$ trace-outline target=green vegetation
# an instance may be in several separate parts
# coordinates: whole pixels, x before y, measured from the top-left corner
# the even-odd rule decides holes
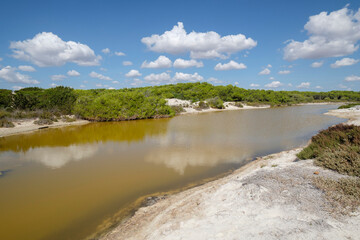
[[[236,102],[237,106],[242,107],[241,101],[251,105],[257,105],[270,104],[271,106],[284,105],[289,105],[298,103],[331,101],[338,102],[351,101],[353,102],[360,101],[360,93],[349,91],[311,92],[285,91],[259,90],[248,90],[231,85],[223,86],[214,86],[205,82],[203,83],[181,83],[173,85],[169,85],[135,88],[127,88],[116,90],[99,89],[87,90],[77,90],[67,87],[60,87],[45,89],[34,87],[26,88],[13,92],[10,90],[0,89],[0,117],[5,115],[7,116],[2,118],[9,120],[19,118],[34,118],[39,117],[44,112],[50,112],[57,117],[72,114],[80,118],[96,121],[113,121],[139,119],[165,117],[170,117],[182,111],[182,108],[170,107],[166,105],[165,98],[176,98],[184,100],[191,100],[192,102],[201,101],[200,108],[206,108],[207,103],[211,107],[220,109],[224,108],[223,101],[230,101]]]
[[[311,144],[300,152],[297,156],[301,159],[315,159],[315,163],[316,165],[331,169],[343,174],[360,177],[360,126],[339,124],[322,131],[312,138]]]
[[[339,106],[338,110],[339,109],[345,109],[350,108],[355,106],[360,105],[360,103],[350,103],[352,104],[347,104]]]
[[[300,152],[297,156],[301,159],[307,159],[314,158],[316,165],[324,167],[353,177],[344,177],[339,179],[335,179],[320,177],[314,177],[313,182],[316,187],[324,191],[326,197],[331,204],[335,213],[339,212],[345,214],[355,211],[360,205],[360,126],[339,124],[322,131],[312,138],[311,144]]]

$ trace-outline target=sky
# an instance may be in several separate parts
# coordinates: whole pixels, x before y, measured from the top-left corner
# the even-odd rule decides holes
[[[315,91],[346,90],[360,91],[360,2],[356,0],[351,1],[335,0],[272,1],[264,0],[223,0],[141,1],[137,0],[109,1],[105,0],[49,1],[37,1],[3,0],[0,9],[0,88],[16,90],[34,86],[44,88],[59,86],[67,86],[77,89],[107,88],[112,89],[192,82],[208,82],[215,85],[233,85],[247,89],[261,89]]]

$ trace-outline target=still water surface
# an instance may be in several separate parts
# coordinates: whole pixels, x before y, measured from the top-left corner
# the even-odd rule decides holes
[[[171,119],[148,120],[107,123],[92,123],[87,125],[45,130],[0,139],[0,208],[0,238],[9,240],[16,239],[81,239],[95,232],[100,224],[120,210],[125,208],[142,196],[181,188],[204,179],[214,177],[243,165],[256,157],[304,145],[317,131],[345,120],[321,114],[337,107],[332,105],[301,106],[266,109],[231,111],[179,116]]]

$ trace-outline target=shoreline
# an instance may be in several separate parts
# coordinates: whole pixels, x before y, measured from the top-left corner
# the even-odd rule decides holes
[[[77,121],[71,122],[64,122],[61,120],[50,125],[46,124],[47,125],[37,125],[33,123],[36,119],[22,119],[13,121],[15,127],[11,128],[0,128],[0,138],[19,134],[23,134],[30,133],[35,131],[44,129],[53,128],[63,127],[77,125],[84,125],[90,123],[91,121],[80,119],[75,120]],[[168,105],[173,106],[180,106],[185,105],[190,103],[191,107],[184,107],[185,112],[182,112],[178,115],[197,114],[215,112],[229,111],[236,110],[243,110],[264,109],[272,107],[269,105],[250,106],[245,104],[241,107],[236,107],[234,102],[224,102],[225,109],[207,108],[209,109],[195,110],[196,103],[191,105],[191,102],[188,100],[172,99],[174,102]],[[342,104],[340,103],[324,102],[326,103],[311,103],[295,104],[299,106],[308,105],[315,105],[338,104]]]
[[[320,190],[309,188],[309,180],[315,172],[320,172],[321,176],[339,177],[337,173],[313,165],[313,160],[307,160],[297,161],[296,154],[302,150],[306,146],[261,157],[245,165],[226,176],[193,188],[171,195],[164,199],[160,199],[153,205],[139,208],[134,215],[103,235],[100,239],[104,240],[123,239],[204,239],[212,238],[217,239],[231,239],[237,236],[241,236],[245,239],[277,239],[281,237],[287,239],[299,238],[312,239],[316,238],[335,239],[350,237],[356,237],[360,234],[360,230],[354,230],[360,223],[360,214],[352,217],[344,216],[339,219],[332,217],[322,205],[325,199]],[[341,109],[330,111],[326,114],[349,119],[345,124],[351,124],[360,125],[360,110]],[[295,199],[288,196],[292,191],[305,197],[306,204],[302,203],[303,199]],[[260,180],[265,178],[269,178],[271,185]],[[279,205],[277,201],[279,196],[284,201]],[[296,178],[301,178],[304,182],[297,182]],[[274,190],[272,185],[279,186]],[[264,199],[272,199],[272,201],[264,201]],[[255,228],[260,224],[262,228]],[[313,199],[315,195],[318,200]]]
[[[0,138],[19,134],[25,134],[44,129],[53,128],[65,127],[67,126],[82,125],[90,123],[90,121],[78,119],[72,122],[65,122],[61,120],[50,125],[47,124],[43,125],[39,125],[32,123],[37,119],[23,119],[21,120],[13,121],[15,127],[9,128],[0,128]]]

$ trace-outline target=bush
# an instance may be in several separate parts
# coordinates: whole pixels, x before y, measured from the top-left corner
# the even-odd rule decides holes
[[[331,169],[343,174],[360,177],[360,126],[339,124],[322,131],[311,139],[310,145],[302,150],[297,156],[301,159],[315,159],[315,163],[316,165]]]
[[[243,108],[243,104],[240,102],[235,102],[235,106],[239,108]]]
[[[223,102],[219,97],[215,97],[215,98],[208,99],[207,101],[210,106],[210,107],[219,109],[223,109],[225,108],[223,104]]]
[[[353,104],[348,104],[339,106],[338,109],[345,109],[350,108],[355,106],[360,105],[360,103],[351,103]]]
[[[11,128],[16,126],[10,121],[4,118],[1,118],[0,121],[0,127],[3,128]]]
[[[209,108],[209,104],[208,103],[203,101],[199,101],[198,106],[196,109],[200,110],[207,109]]]
[[[171,105],[171,109],[176,113],[174,114],[179,114],[186,111],[184,109],[181,105],[176,106],[178,105],[173,105],[172,107]]]
[[[34,124],[41,125],[49,125],[53,124],[53,121],[50,119],[41,119],[34,121]]]

